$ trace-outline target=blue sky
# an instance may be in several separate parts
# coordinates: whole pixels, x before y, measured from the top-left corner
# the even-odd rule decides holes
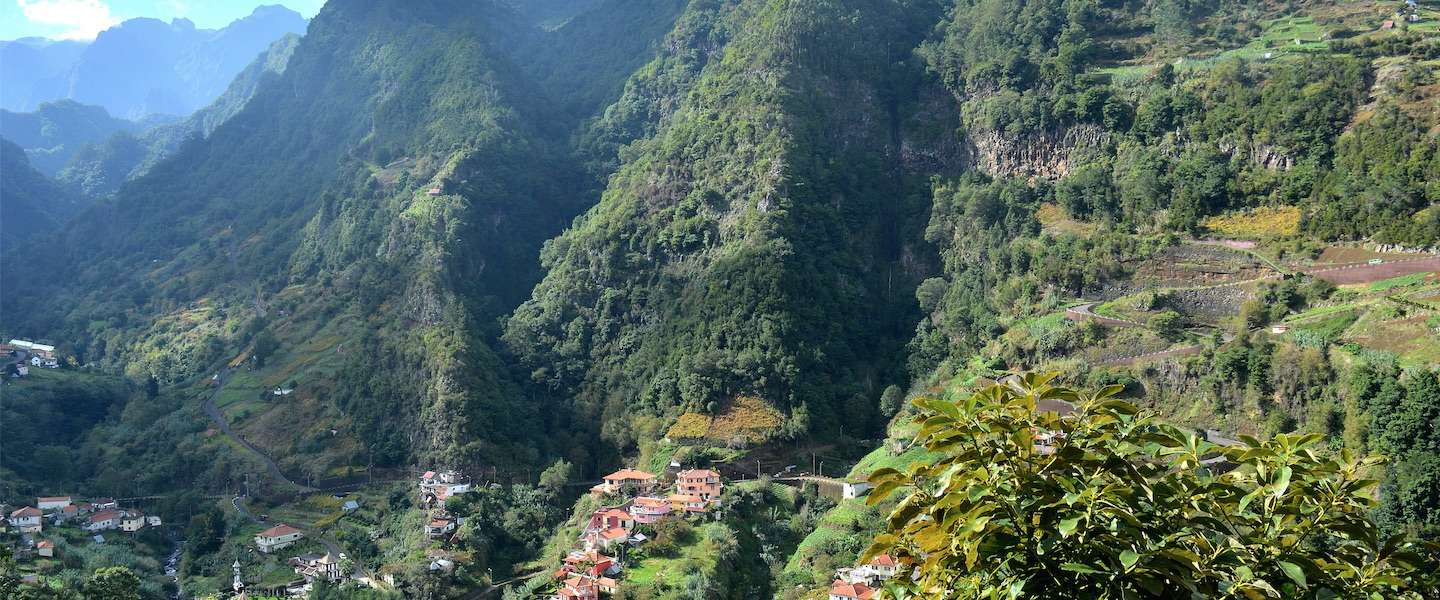
[[[308,17],[313,17],[323,4],[325,0],[0,0],[0,41],[23,37],[36,36],[60,39],[92,40],[98,32],[123,20],[138,17],[152,17],[167,21],[179,17],[191,19],[200,28],[219,28],[238,18],[248,15],[255,7],[266,4],[281,4]]]

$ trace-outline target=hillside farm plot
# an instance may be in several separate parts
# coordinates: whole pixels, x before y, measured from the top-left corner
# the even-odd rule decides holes
[[[1362,247],[1344,246],[1327,246],[1314,262],[1315,266],[1331,265],[1336,266],[1364,263],[1372,259],[1391,260],[1401,260],[1419,258],[1426,258],[1426,254],[1411,253],[1381,252]]]
[[[1137,265],[1132,285],[1137,291],[1157,287],[1181,288],[1233,284],[1274,275],[1275,271],[1247,252],[1216,244],[1186,243],[1168,249]]]
[[[1338,285],[1369,283],[1415,273],[1433,273],[1440,272],[1440,256],[1431,258],[1403,260],[1372,265],[1368,264],[1308,271],[1311,275]]]

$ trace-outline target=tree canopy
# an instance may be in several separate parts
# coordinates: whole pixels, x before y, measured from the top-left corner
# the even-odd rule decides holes
[[[914,578],[896,577],[886,593],[894,598],[1074,598],[1231,598],[1413,598],[1432,597],[1440,588],[1435,572],[1436,545],[1382,536],[1371,518],[1377,481],[1369,477],[1385,459],[1323,452],[1319,435],[1279,435],[1265,442],[1247,436],[1236,446],[1219,446],[1194,433],[1161,423],[1116,396],[1122,386],[1085,391],[1054,384],[1054,373],[1021,375],[970,394],[953,387],[945,398],[917,398],[919,430],[915,442],[941,458],[899,471],[883,468],[871,474],[871,505],[903,494],[866,557],[890,552]],[[1058,400],[1075,404],[1070,416],[1036,408]]]

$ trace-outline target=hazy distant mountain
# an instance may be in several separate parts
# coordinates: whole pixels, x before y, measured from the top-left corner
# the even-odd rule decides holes
[[[102,141],[119,132],[137,133],[157,122],[139,123],[113,117],[103,107],[86,105],[70,100],[42,103],[36,111],[22,113],[0,110],[0,134],[24,150],[31,164],[36,170],[53,177],[68,163],[71,157],[85,145]]]
[[[77,198],[37,171],[30,165],[25,152],[8,139],[0,138],[0,196],[0,252],[6,252],[20,242],[38,235],[52,232],[70,216],[80,209],[81,204]]]
[[[279,5],[259,7],[250,15],[218,30],[199,29],[188,19],[176,19],[168,23],[150,18],[131,19],[102,32],[93,43],[49,42],[32,38],[0,43],[0,80],[4,89],[1,107],[16,111],[32,111],[43,102],[62,98],[102,106],[117,118],[138,119],[151,114],[187,115],[216,99],[238,73],[273,42],[288,33],[304,33],[307,21],[299,14]]]
[[[71,68],[80,58],[88,46],[86,42],[70,41],[56,41],[32,37],[9,41],[0,41],[0,108],[15,110],[32,110],[45,100],[63,97],[63,80]]]

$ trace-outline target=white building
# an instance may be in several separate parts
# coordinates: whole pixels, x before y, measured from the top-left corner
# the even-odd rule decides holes
[[[257,548],[264,553],[269,553],[290,546],[305,536],[302,531],[290,526],[281,524],[261,532],[254,538]]]
[[[37,498],[37,507],[42,511],[49,511],[63,508],[72,504],[72,498],[69,496],[62,496],[60,497],[43,497]]]
[[[39,509],[32,507],[23,507],[10,513],[7,520],[9,524],[21,533],[37,533],[41,532],[43,527],[42,520],[43,513]]]

